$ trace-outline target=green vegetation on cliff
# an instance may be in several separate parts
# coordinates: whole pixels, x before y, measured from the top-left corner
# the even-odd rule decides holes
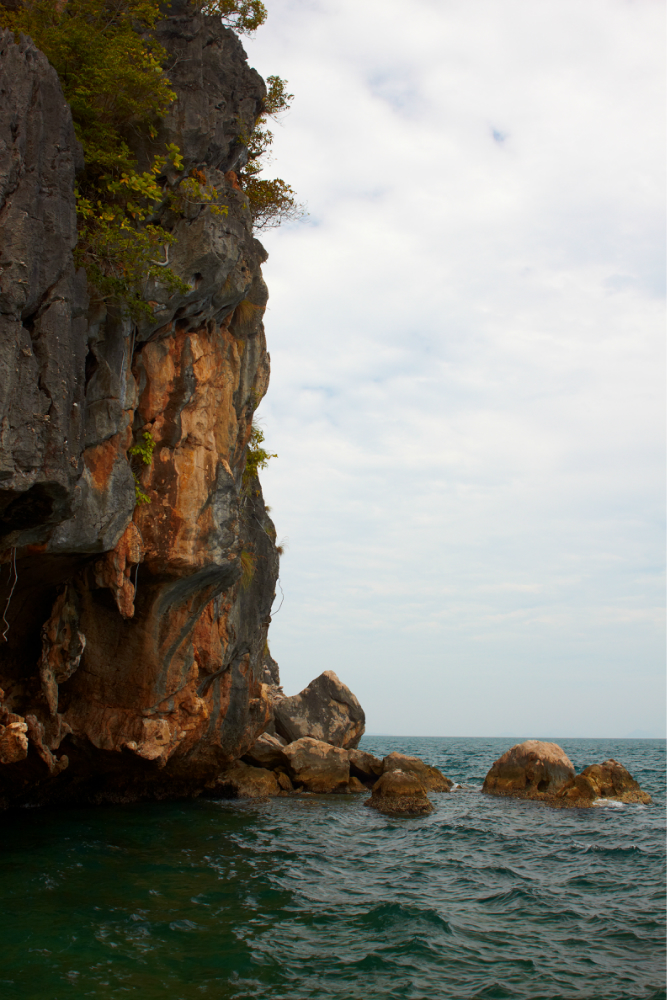
[[[145,293],[146,281],[155,280],[172,292],[189,292],[189,286],[168,267],[169,246],[176,239],[156,221],[156,208],[165,204],[178,213],[188,203],[203,204],[221,215],[228,210],[203,172],[194,170],[186,177],[178,147],[171,145],[154,154],[148,169],[140,172],[133,148],[156,148],[157,125],[175,98],[165,71],[166,54],[151,33],[162,12],[158,0],[5,0],[0,9],[0,26],[29,35],[58,72],[66,99],[71,107],[76,133],[84,151],[85,169],[78,179],[77,202],[79,236],[76,251],[77,264],[84,266],[99,299],[124,303],[132,315],[152,312]],[[242,180],[246,185],[250,209],[258,227],[293,216],[297,209],[293,191],[282,181],[263,181],[255,176],[261,168],[259,160],[273,138],[264,128],[265,116],[275,114],[287,107],[291,95],[286,95],[283,80],[272,76],[264,112],[247,141],[250,153],[248,166]],[[261,0],[193,0],[192,6],[217,17],[240,33],[251,33],[266,20],[266,10]],[[160,183],[167,171],[173,179],[171,185]]]

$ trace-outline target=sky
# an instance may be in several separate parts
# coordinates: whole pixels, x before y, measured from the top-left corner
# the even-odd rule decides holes
[[[265,175],[285,178],[308,208],[308,218],[259,235],[271,255],[263,270],[271,294],[265,321],[272,368],[271,385],[259,411],[269,450],[278,454],[261,478],[285,552],[269,641],[287,694],[294,694],[324,670],[333,670],[357,695],[367,714],[367,732],[399,735],[616,737],[665,735],[664,560],[664,8],[659,0],[431,0],[268,0],[268,22],[243,45],[257,71],[286,78],[295,102],[274,127],[274,155]]]

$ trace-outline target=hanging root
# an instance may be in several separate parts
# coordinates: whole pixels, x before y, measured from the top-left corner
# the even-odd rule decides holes
[[[3,620],[5,627],[2,637],[3,641],[7,642],[7,636],[10,626],[10,625],[6,617],[17,582],[16,557],[16,546],[13,549],[13,567],[14,579],[3,613]]]

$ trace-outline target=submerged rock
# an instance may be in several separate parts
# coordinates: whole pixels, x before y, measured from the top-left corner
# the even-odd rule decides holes
[[[350,766],[347,751],[310,737],[305,737],[289,744],[283,749],[292,781],[307,791],[317,793],[348,792],[350,779]]]
[[[315,679],[299,694],[276,702],[273,708],[276,731],[291,743],[306,736],[342,748],[356,748],[365,729],[365,714],[358,700],[347,686],[342,683],[333,671],[325,671]]]
[[[366,805],[388,815],[422,815],[432,812],[433,807],[419,778],[415,772],[405,772],[399,769],[394,769],[383,774],[374,785],[371,796]]]
[[[416,775],[426,791],[434,792],[449,792],[455,784],[435,767],[428,765],[417,757],[403,755],[397,752],[393,752],[382,760],[383,775],[398,770],[404,773],[411,773]]]
[[[537,799],[555,796],[563,787],[574,779],[575,773],[574,766],[563,750],[555,743],[532,740],[528,740],[511,748],[493,764],[485,779],[482,791],[492,795]]]

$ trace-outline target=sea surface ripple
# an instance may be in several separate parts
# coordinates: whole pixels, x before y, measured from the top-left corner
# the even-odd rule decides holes
[[[395,750],[419,755],[462,785],[452,794],[431,794],[436,808],[429,817],[394,820],[363,807],[365,796],[303,796],[260,802],[197,801],[63,810],[21,809],[2,816],[2,931],[1,998],[322,999],[622,999],[665,998],[665,742],[656,740],[558,740],[578,768],[615,756],[655,798],[651,807],[612,805],[584,810],[553,810],[543,805],[482,796],[480,786],[491,763],[515,741],[505,738],[418,738],[365,736],[361,746],[381,756]]]

